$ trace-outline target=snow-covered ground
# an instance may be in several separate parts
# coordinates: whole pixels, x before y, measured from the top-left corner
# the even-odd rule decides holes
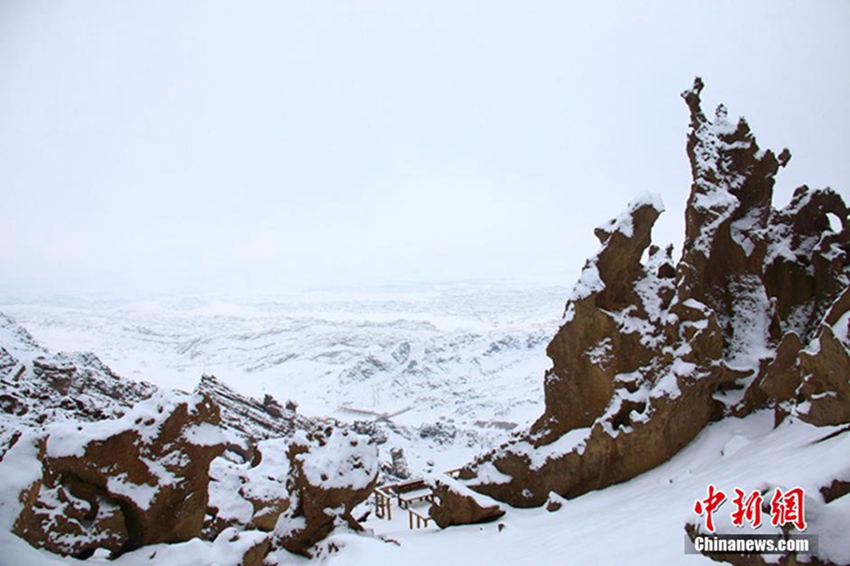
[[[800,485],[813,498],[805,515],[813,527],[822,509],[816,488],[840,474],[847,478],[850,431],[822,443],[816,442],[841,427],[817,428],[797,422],[787,422],[773,430],[773,413],[764,411],[743,419],[729,419],[711,426],[690,445],[665,464],[626,483],[589,493],[566,503],[560,510],[550,514],[545,508],[525,510],[511,509],[498,523],[451,528],[441,532],[435,527],[420,531],[408,531],[405,513],[392,524],[374,518],[367,523],[375,532],[399,541],[400,547],[346,535],[330,539],[345,549],[331,558],[330,563],[351,565],[372,563],[439,564],[559,564],[640,565],[713,563],[705,557],[685,554],[685,523],[694,518],[692,508],[695,501],[704,497],[708,483],[731,494],[736,486],[746,491],[768,484],[787,488]],[[821,548],[826,545],[835,550],[836,563],[850,563],[850,538],[845,537],[849,527],[847,509],[844,514],[845,525],[832,525],[840,535],[829,536],[823,531],[810,529],[819,536]],[[732,504],[727,502],[716,515],[731,514]]]
[[[375,292],[313,292],[266,299],[168,299],[143,301],[40,300],[0,299],[0,309],[28,328],[35,338],[51,350],[92,350],[121,375],[191,391],[202,372],[213,373],[242,393],[257,395],[266,392],[299,402],[301,412],[350,420],[364,417],[339,408],[344,405],[380,413],[412,409],[381,425],[388,436],[387,446],[403,446],[413,472],[439,472],[462,464],[510,434],[511,423],[523,428],[541,412],[545,346],[558,327],[568,288],[456,285]],[[815,526],[823,509],[817,488],[837,477],[849,480],[850,431],[817,443],[838,428],[818,428],[790,420],[774,430],[772,412],[761,412],[742,419],[730,419],[712,425],[671,461],[626,483],[570,500],[558,511],[509,509],[497,523],[452,528],[408,530],[407,513],[396,508],[392,522],[371,516],[365,523],[371,534],[357,535],[339,532],[320,545],[319,562],[337,565],[408,564],[412,565],[571,564],[708,564],[708,558],[685,554],[684,524],[693,518],[693,505],[711,483],[730,494],[736,486],[746,491],[767,485],[803,486],[811,497],[806,518]],[[114,562],[117,566],[235,565],[240,553],[252,544],[252,534],[223,533],[213,544],[196,540],[176,545],[149,547],[126,554]],[[0,536],[0,564],[83,564],[70,558],[60,562],[4,531]],[[850,525],[831,522],[819,541],[831,547],[838,561],[850,562]],[[272,555],[282,564],[306,564],[307,560],[282,552]],[[834,515],[846,524],[850,509]],[[729,513],[729,502],[720,511]]]
[[[548,364],[544,347],[557,329],[567,288],[465,284],[348,292],[322,291],[295,293],[263,299],[203,299],[188,297],[135,301],[112,301],[59,298],[31,300],[0,298],[0,310],[27,328],[38,341],[53,351],[94,351],[120,375],[182,390],[194,389],[202,373],[211,373],[243,393],[257,396],[267,392],[280,399],[294,399],[306,415],[346,417],[340,406],[390,413],[411,407],[397,422],[413,424],[444,418],[471,424],[478,420],[512,420],[523,424],[538,415],[542,398],[542,373]]]
[[[451,528],[440,532],[436,527],[409,531],[406,514],[396,508],[392,522],[372,517],[364,524],[372,533],[365,536],[338,532],[322,543],[318,563],[353,566],[381,564],[406,564],[410,566],[520,564],[550,565],[577,564],[655,566],[659,564],[711,564],[709,558],[685,553],[684,523],[694,518],[692,508],[695,501],[704,497],[708,483],[731,493],[736,486],[746,491],[763,485],[802,486],[808,493],[806,515],[812,534],[819,534],[819,546],[837,563],[850,563],[850,541],[847,537],[849,508],[828,517],[816,488],[837,476],[847,477],[847,455],[850,450],[850,432],[827,437],[839,427],[819,428],[790,420],[773,430],[773,414],[762,411],[744,419],[729,419],[709,427],[688,447],[665,464],[626,483],[588,494],[567,502],[559,511],[509,509],[506,515],[496,523]],[[150,546],[127,554],[112,562],[117,566],[200,566],[235,564],[237,551],[251,546],[251,533],[238,537],[226,532],[212,544],[194,540],[184,544]],[[0,534],[0,554],[7,563],[41,566],[60,564],[85,564],[70,558],[60,562],[6,532]],[[307,560],[282,552],[273,554],[280,564],[308,564]],[[731,505],[727,502],[717,513],[731,513]],[[98,562],[96,556],[85,563]]]

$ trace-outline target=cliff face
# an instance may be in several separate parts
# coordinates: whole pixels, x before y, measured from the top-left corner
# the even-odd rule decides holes
[[[651,245],[651,228],[663,209],[659,199],[646,193],[632,202],[623,214],[595,230],[602,249],[588,261],[565,308],[564,323],[546,350],[553,363],[545,376],[545,411],[529,431],[468,465],[462,476],[473,489],[519,507],[543,505],[551,491],[569,497],[626,480],[665,461],[691,441],[710,422],[727,415],[743,415],[760,408],[773,407],[778,421],[790,414],[818,426],[850,421],[849,347],[850,293],[848,210],[839,195],[828,189],[816,190],[800,187],[785,210],[774,210],[771,204],[775,175],[791,158],[787,148],[778,155],[760,148],[746,121],[730,122],[722,105],[710,121],[701,109],[702,80],[682,94],[691,114],[687,146],[693,179],[686,211],[686,235],[681,258],[674,264],[671,250]],[[840,219],[841,231],[831,230],[828,213]]]

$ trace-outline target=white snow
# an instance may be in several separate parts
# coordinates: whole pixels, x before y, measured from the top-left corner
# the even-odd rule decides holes
[[[849,311],[841,316],[831,328],[834,336],[847,347],[850,347],[850,311]]]
[[[745,216],[732,222],[730,226],[731,237],[744,251],[747,257],[751,256],[756,244],[756,240],[759,236],[758,232],[762,227],[760,217],[764,212],[762,209],[754,208],[749,210]]]
[[[623,212],[615,218],[597,227],[607,233],[611,234],[618,231],[628,238],[632,238],[634,231],[633,220],[632,218],[635,211],[640,208],[647,206],[654,208],[659,213],[665,212],[662,198],[660,194],[644,191],[639,194],[631,201]]]
[[[376,477],[378,469],[378,456],[376,447],[366,442],[367,438],[361,437],[334,429],[324,445],[302,439],[295,438],[296,443],[310,445],[310,451],[295,457],[301,462],[306,479],[313,485],[320,485],[332,488],[347,488],[358,490],[367,487]]]
[[[817,533],[819,556],[836,564],[850,564],[850,538],[848,534],[850,527],[850,497],[845,496],[825,505],[810,505],[808,510],[812,511],[808,519],[808,532]]]
[[[731,327],[735,338],[727,354],[726,364],[736,369],[756,371],[762,359],[773,357],[774,353],[769,344],[769,332],[771,305],[761,280],[755,276],[743,276],[739,280],[730,282],[730,290],[736,297],[732,310]]]
[[[111,492],[128,498],[141,509],[148,509],[159,491],[159,485],[138,484],[128,481],[127,474],[121,474],[121,475],[109,477],[107,481],[107,489]]]
[[[635,315],[637,308],[634,304],[620,311],[609,311],[608,314],[617,324],[620,331],[625,334],[638,334],[641,342],[648,347],[655,347],[662,339],[652,318],[645,318]],[[659,311],[652,313],[657,315]]]
[[[334,536],[328,541],[342,547],[342,552],[330,556],[328,563],[352,565],[403,562],[414,566],[432,564],[520,564],[561,565],[568,556],[570,562],[601,565],[714,564],[706,557],[684,554],[684,524],[693,519],[692,504],[704,496],[709,482],[731,494],[735,487],[747,488],[759,483],[793,486],[800,485],[813,494],[829,478],[846,475],[850,433],[817,443],[837,427],[816,428],[797,421],[787,422],[774,431],[772,412],[762,412],[743,419],[731,419],[712,425],[671,461],[630,481],[569,500],[559,511],[551,514],[544,509],[510,510],[498,523],[460,527],[440,532],[407,530],[406,519],[395,523],[372,519],[367,524],[379,535],[399,541],[399,546],[368,537]],[[846,548],[846,537],[841,537],[850,523],[850,513],[845,505],[835,507],[827,527],[816,532],[836,545],[836,557]],[[715,518],[732,511],[728,501]],[[737,445],[739,449],[723,455],[724,447]],[[819,466],[807,465],[816,460]],[[816,533],[813,521],[810,531]]]
[[[17,443],[4,455],[2,462],[2,473],[0,473],[0,532],[8,533],[11,529],[22,508],[22,503],[18,496],[42,477],[42,466],[37,458],[39,452],[38,437],[30,435],[26,435],[19,439]],[[4,556],[1,551],[0,556]]]
[[[579,301],[586,298],[592,294],[602,290],[606,287],[600,277],[596,262],[596,258],[594,257],[586,263],[580,275],[579,279],[574,286],[569,299],[571,302]]]
[[[192,444],[199,446],[212,446],[224,443],[227,439],[222,429],[209,423],[203,423],[186,427],[183,433],[183,437]]]
[[[592,363],[601,367],[605,364],[610,361],[612,344],[611,343],[611,338],[607,337],[598,342],[595,346],[589,349],[585,354]]]
[[[679,358],[676,358],[673,363],[671,368],[672,374],[683,377],[693,375],[696,369],[696,365],[691,362],[687,362]]]
[[[500,484],[509,483],[512,479],[512,477],[499,471],[492,462],[486,461],[479,465],[476,470],[476,480],[482,484],[492,484],[496,485]]]
[[[547,461],[558,458],[569,453],[574,452],[578,454],[583,454],[592,429],[589,427],[574,429],[561,436],[553,443],[530,450],[528,454],[531,462],[531,469],[535,470],[541,468]]]
[[[444,486],[450,491],[463,496],[472,498],[476,504],[482,507],[498,506],[502,506],[499,502],[489,497],[472,490],[450,476],[443,474],[433,474],[424,478],[425,483],[433,488],[439,486]]]
[[[184,391],[193,391],[202,373],[212,374],[241,393],[261,398],[268,392],[280,401],[295,399],[300,413],[349,421],[354,417],[338,408],[345,404],[384,413],[411,405],[413,409],[394,420],[410,426],[441,419],[471,426],[476,421],[503,420],[508,412],[516,422],[529,423],[541,413],[543,397],[541,376],[550,363],[544,347],[559,326],[567,288],[521,285],[478,285],[424,286],[410,290],[364,291],[310,291],[271,298],[185,299],[166,298],[148,302],[46,301],[35,303],[0,298],[0,311],[13,317],[52,351],[93,351],[120,375]]]

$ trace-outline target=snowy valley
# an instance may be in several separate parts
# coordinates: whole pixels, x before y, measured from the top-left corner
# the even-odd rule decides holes
[[[296,402],[299,413],[318,418],[335,418],[345,422],[377,420],[380,415],[399,413],[388,423],[377,423],[395,440],[389,446],[404,449],[413,473],[460,467],[479,452],[492,447],[510,431],[526,426],[539,415],[544,400],[540,376],[549,364],[544,347],[560,323],[567,287],[531,287],[508,282],[422,286],[399,290],[341,291],[312,291],[285,295],[272,302],[187,298],[126,302],[43,300],[27,302],[4,299],[0,311],[14,318],[53,351],[92,351],[118,374],[166,388],[194,391],[202,374],[212,375],[239,392],[261,400],[267,393],[279,400]],[[411,449],[421,442],[430,450]]]

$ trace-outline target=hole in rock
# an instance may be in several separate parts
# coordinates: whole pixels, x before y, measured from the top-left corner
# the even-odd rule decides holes
[[[841,220],[836,214],[832,213],[827,213],[826,215],[830,225],[831,230],[836,233],[842,231],[843,227]]]

